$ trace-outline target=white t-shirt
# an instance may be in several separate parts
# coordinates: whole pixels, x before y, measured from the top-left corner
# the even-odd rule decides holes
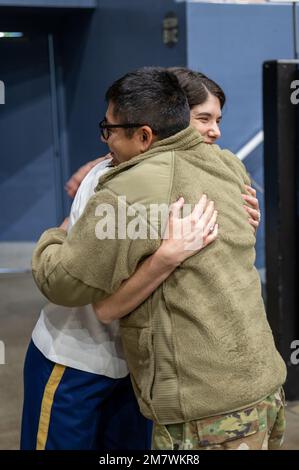
[[[118,320],[109,325],[102,324],[96,317],[91,306],[78,307],[72,308],[60,306],[49,303],[42,310],[38,321],[33,331],[32,339],[37,348],[51,361],[80,370],[106,376],[112,378],[118,378],[125,377],[129,372],[125,361],[119,333]],[[78,190],[72,205],[68,232],[83,212],[87,202],[94,193],[94,189],[98,183],[99,177],[108,171],[110,160],[105,160],[97,165],[86,175]]]

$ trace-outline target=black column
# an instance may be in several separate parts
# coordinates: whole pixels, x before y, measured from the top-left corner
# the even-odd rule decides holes
[[[298,279],[298,206],[297,202],[299,185],[298,160],[299,104],[296,104],[296,96],[291,86],[299,78],[298,71],[298,61],[270,61],[264,63],[263,74],[263,92],[264,126],[265,138],[264,145],[265,203],[266,209],[266,259],[267,281],[267,315],[272,328],[277,347],[286,362],[288,370],[287,382],[285,387],[287,398],[291,400],[299,399],[299,364],[297,365],[299,354],[294,354],[299,346],[292,350],[291,345],[295,340],[299,340],[298,315],[298,292],[299,288]],[[293,92],[293,104],[290,98]]]

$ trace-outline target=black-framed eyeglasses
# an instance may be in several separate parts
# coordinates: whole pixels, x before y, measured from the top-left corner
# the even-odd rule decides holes
[[[142,127],[143,126],[147,124],[135,123],[113,124],[108,124],[105,118],[99,124],[100,132],[104,140],[108,140],[109,136],[110,136],[109,131],[109,129],[116,128],[122,128],[126,129]]]

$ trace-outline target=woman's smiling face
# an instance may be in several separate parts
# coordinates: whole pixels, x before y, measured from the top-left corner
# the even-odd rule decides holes
[[[200,105],[196,105],[191,108],[190,121],[190,125],[194,127],[203,137],[205,143],[212,144],[221,137],[221,133],[220,128],[220,124],[222,116],[220,103],[219,99],[215,96],[209,93],[206,101]]]

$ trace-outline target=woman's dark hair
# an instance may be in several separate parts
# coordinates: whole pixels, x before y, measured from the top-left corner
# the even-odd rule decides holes
[[[197,105],[203,104],[207,99],[209,93],[218,98],[222,109],[225,103],[226,99],[225,95],[221,87],[216,83],[205,75],[199,72],[193,71],[187,68],[181,67],[172,67],[167,69],[175,74],[181,86],[187,97],[188,102],[190,109]]]
[[[114,115],[122,124],[137,123],[143,125],[147,124],[160,139],[166,138],[175,134],[189,126],[190,118],[190,110],[186,96],[180,85],[177,76],[166,69],[158,67],[146,67],[127,74],[112,84],[106,93],[106,100],[113,103],[113,109]],[[132,129],[126,129],[125,131],[128,136],[132,135]]]

